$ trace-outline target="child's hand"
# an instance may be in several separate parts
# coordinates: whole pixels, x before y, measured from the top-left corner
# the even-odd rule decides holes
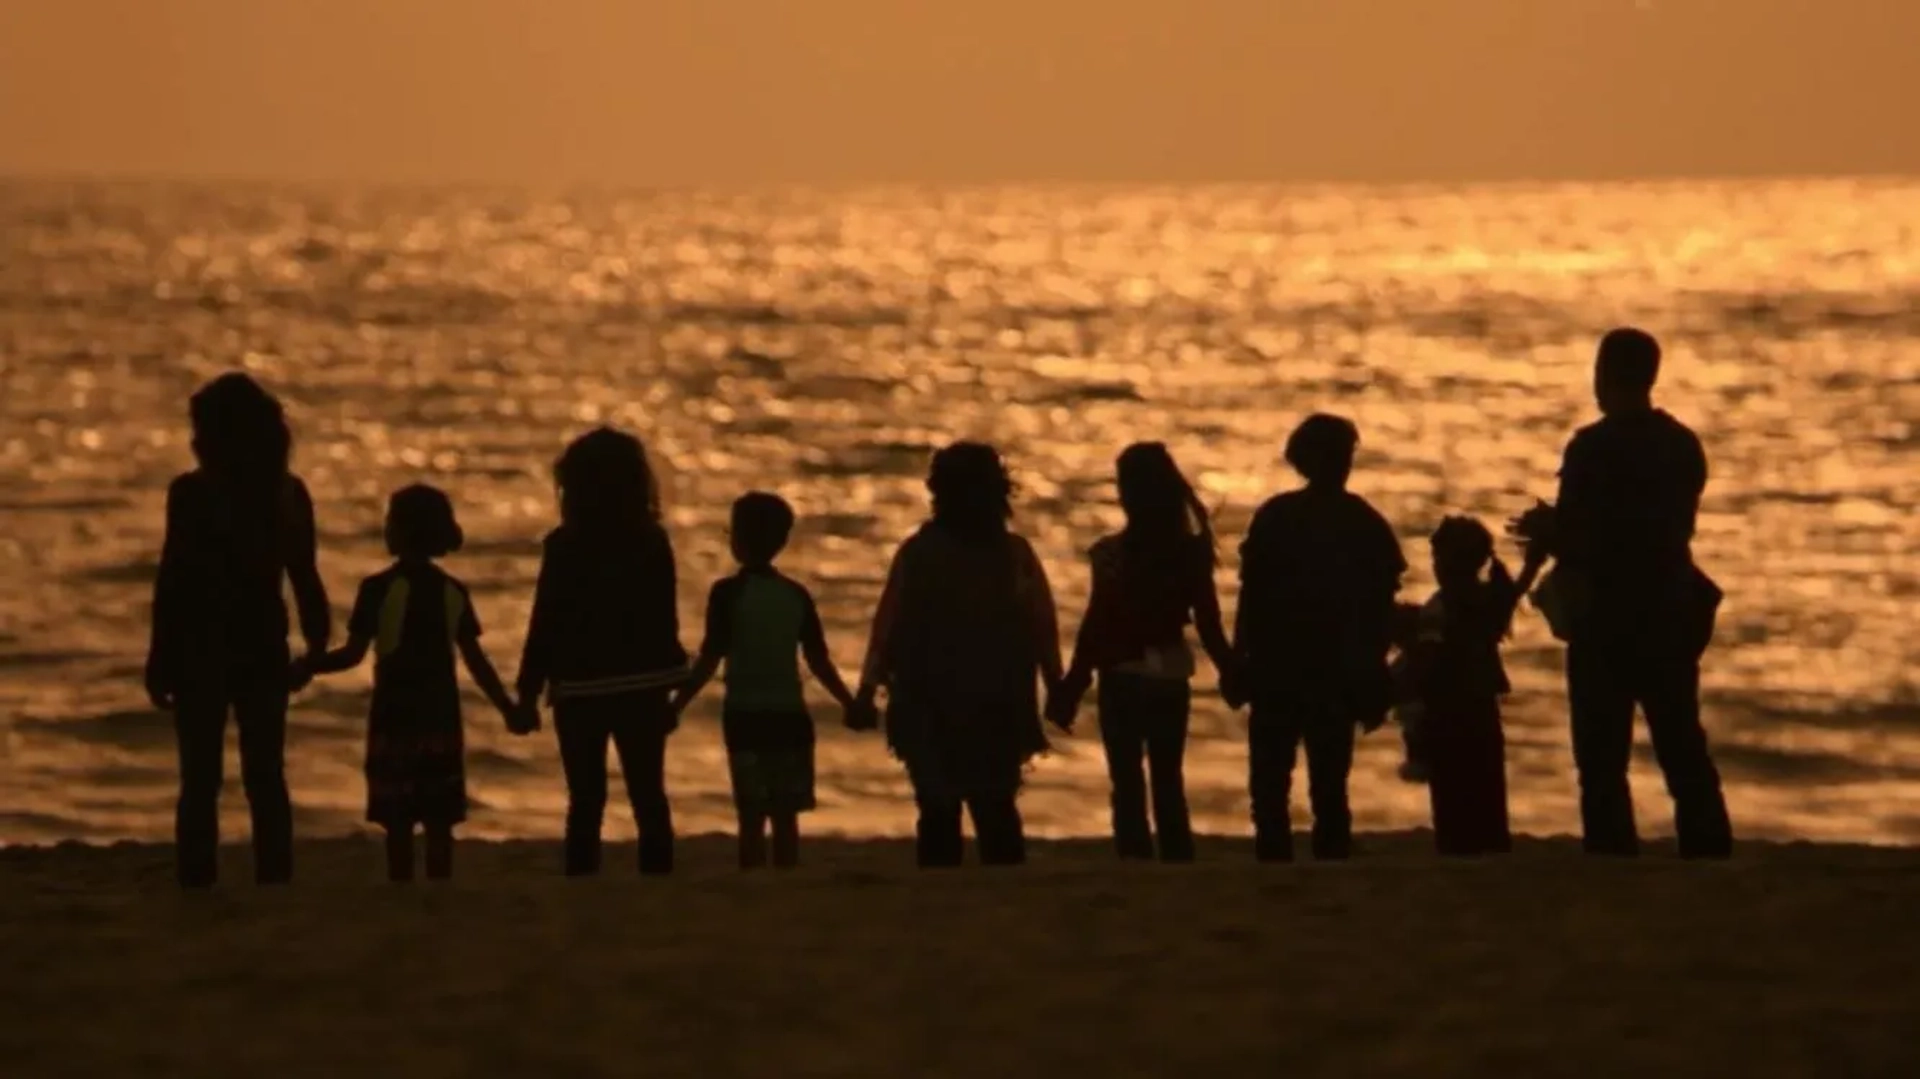
[[[287,673],[288,687],[290,693],[298,693],[313,682],[313,657],[303,656],[290,661]]]

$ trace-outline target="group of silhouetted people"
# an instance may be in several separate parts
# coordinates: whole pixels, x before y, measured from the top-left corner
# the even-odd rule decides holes
[[[717,673],[724,679],[722,723],[744,867],[798,863],[801,815],[814,807],[814,728],[801,683],[802,660],[859,731],[881,728],[912,783],[920,866],[960,865],[970,817],[981,863],[1010,866],[1026,859],[1018,797],[1029,762],[1048,748],[1047,723],[1067,732],[1092,689],[1111,778],[1113,835],[1120,856],[1179,862],[1195,855],[1182,773],[1196,663],[1187,636],[1192,626],[1231,708],[1249,707],[1249,792],[1258,858],[1292,859],[1291,778],[1304,745],[1315,858],[1344,859],[1353,847],[1348,785],[1356,737],[1401,713],[1411,761],[1430,789],[1436,847],[1442,854],[1494,854],[1510,849],[1501,707],[1508,685],[1499,648],[1529,594],[1568,648],[1567,673],[1585,845],[1592,853],[1633,855],[1638,845],[1627,776],[1635,705],[1643,711],[1674,802],[1682,856],[1726,857],[1731,827],[1699,717],[1698,676],[1721,594],[1693,562],[1689,545],[1707,468],[1698,438],[1650,401],[1661,352],[1651,336],[1629,328],[1604,337],[1594,370],[1602,418],[1577,434],[1565,453],[1558,500],[1521,513],[1508,527],[1525,551],[1519,575],[1510,574],[1486,525],[1448,516],[1430,537],[1437,592],[1419,605],[1399,598],[1406,562],[1388,520],[1348,487],[1360,436],[1349,420],[1314,414],[1288,438],[1284,456],[1305,482],[1260,507],[1241,546],[1241,593],[1231,638],[1215,591],[1216,542],[1206,509],[1163,444],[1132,444],[1115,463],[1124,527],[1091,547],[1092,593],[1066,666],[1048,576],[1030,544],[1012,529],[1014,483],[993,447],[961,441],[933,455],[928,519],[899,548],[888,571],[857,687],[841,681],[808,588],[775,568],[796,516],[778,495],[750,491],[733,505],[729,542],[739,570],[711,587],[698,654],[681,647],[674,549],[661,519],[655,475],[639,438],[603,427],[573,440],[554,465],[560,522],[545,538],[524,651],[511,693],[487,658],[469,590],[436,563],[463,545],[452,499],[433,486],[409,486],[390,497],[384,533],[393,564],[360,584],[342,647],[333,648],[328,600],[317,569],[314,506],[290,467],[291,437],[279,402],[245,374],[222,375],[194,394],[190,408],[197,468],[171,484],[146,679],[152,701],[174,712],[182,769],[176,833],[181,884],[213,884],[224,734],[229,714],[237,724],[259,881],[286,882],[292,874],[292,819],[283,766],[288,699],[311,678],[375,662],[366,752],[367,819],[386,830],[390,877],[410,880],[419,836],[429,878],[451,874],[454,829],[467,813],[458,665],[463,664],[515,734],[533,733],[550,710],[568,790],[563,868],[574,876],[598,870],[610,743],[619,756],[639,835],[639,870],[670,872],[675,842],[663,760],[679,715]],[[305,651],[292,655],[282,581],[291,581]]]

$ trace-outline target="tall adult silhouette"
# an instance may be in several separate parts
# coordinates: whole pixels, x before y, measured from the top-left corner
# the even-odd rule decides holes
[[[290,472],[291,435],[280,403],[254,380],[238,372],[214,379],[191,397],[189,409],[197,468],[174,479],[167,492],[165,537],[153,595],[152,632],[144,679],[154,706],[173,711],[182,778],[176,816],[177,870],[182,887],[209,887],[217,878],[218,814],[226,723],[230,712],[238,726],[243,785],[250,806],[256,878],[260,883],[284,883],[292,874],[292,812],[283,766],[289,694],[289,621],[282,581],[291,581],[308,654],[324,653],[332,631],[328,599],[317,569],[313,504],[304,483]]]
[[[1024,829],[1016,803],[1025,764],[1047,747],[1040,716],[1039,680],[1052,692],[1062,679],[1056,611],[1047,577],[1030,544],[1010,529],[1012,482],[997,451],[984,444],[960,441],[935,454],[927,483],[932,500],[931,518],[904,543],[893,560],[875,618],[858,697],[864,712],[881,686],[888,688],[887,737],[891,749],[906,766],[918,812],[916,855],[922,868],[956,867],[963,861],[962,814],[971,813],[982,864],[1011,865],[1025,861]]]
[[[1347,490],[1359,437],[1353,423],[1343,418],[1318,413],[1302,422],[1288,440],[1284,456],[1305,481],[1305,487],[1273,497],[1257,511],[1242,546],[1241,588],[1234,643],[1252,708],[1249,723],[1250,791],[1257,858],[1285,862],[1293,857],[1289,800],[1297,747],[1305,744],[1313,821],[1312,850],[1317,859],[1342,859],[1350,854],[1352,825],[1347,789],[1357,727],[1373,728],[1384,721],[1392,696],[1387,660],[1395,617],[1395,597],[1407,565],[1391,525],[1365,499]]]
[[[1674,803],[1679,850],[1685,857],[1725,857],[1732,852],[1732,832],[1719,778],[1699,716],[1700,659],[1710,641],[1721,593],[1693,562],[1691,542],[1709,467],[1696,433],[1651,401],[1662,358],[1659,343],[1643,330],[1622,327],[1603,336],[1594,367],[1594,389],[1602,418],[1577,432],[1564,451],[1557,504],[1520,522],[1521,531],[1547,531],[1557,560],[1555,583],[1563,603],[1573,747],[1580,785],[1584,846],[1591,854],[1636,855],[1638,841],[1628,776],[1635,706],[1644,711],[1653,747]]]

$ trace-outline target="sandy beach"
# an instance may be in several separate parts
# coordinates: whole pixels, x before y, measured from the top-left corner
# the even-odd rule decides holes
[[[1242,840],[1213,839],[1194,867],[1119,866],[1098,842],[1041,843],[1025,870],[919,874],[898,841],[817,840],[796,873],[740,875],[724,835],[686,840],[677,877],[644,881],[629,871],[631,847],[610,851],[610,873],[599,880],[563,880],[550,842],[469,843],[451,885],[388,886],[371,840],[306,843],[293,888],[253,888],[243,850],[228,851],[227,882],[210,895],[175,892],[167,847],[137,844],[0,849],[0,1054],[9,1076],[205,1076],[994,1075],[1744,1076],[1920,1075],[1920,981],[1915,972],[1920,851],[1831,845],[1750,845],[1730,865],[1682,865],[1660,847],[1635,864],[1589,862],[1569,840],[1530,840],[1507,862],[1448,865],[1429,856],[1423,834],[1366,836],[1366,857],[1344,866],[1257,867]]]

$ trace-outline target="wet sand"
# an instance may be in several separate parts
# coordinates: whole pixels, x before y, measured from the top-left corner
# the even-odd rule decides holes
[[[229,851],[220,890],[187,896],[173,890],[168,848],[154,845],[0,849],[0,1056],[8,1076],[268,1077],[709,1075],[990,1076],[1775,1076],[1920,1074],[1919,850],[1828,845],[1750,845],[1729,865],[1682,865],[1663,847],[1636,863],[1589,862],[1569,840],[1531,840],[1505,862],[1450,864],[1432,858],[1421,835],[1368,836],[1366,857],[1344,866],[1257,867],[1242,840],[1213,839],[1194,867],[1119,866],[1099,842],[1040,843],[1026,869],[919,874],[899,841],[817,840],[794,874],[738,874],[726,836],[686,840],[675,878],[643,881],[631,872],[631,846],[612,849],[604,878],[562,880],[553,842],[474,843],[461,847],[457,881],[445,886],[385,884],[377,845],[364,839],[305,843],[295,887],[256,890],[243,851]]]

